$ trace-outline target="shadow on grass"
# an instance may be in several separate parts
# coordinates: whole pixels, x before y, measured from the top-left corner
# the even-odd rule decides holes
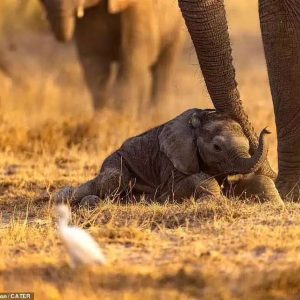
[[[115,291],[136,290],[147,288],[159,289],[160,288],[166,288],[176,290],[194,297],[199,297],[206,285],[205,281],[200,271],[186,271],[183,267],[171,273],[166,270],[160,273],[146,273],[132,272],[132,270],[120,269],[109,267],[101,267],[94,269],[82,268],[74,270],[66,264],[58,266],[48,265],[40,266],[18,267],[0,271],[0,279],[4,281],[20,281],[24,284],[38,280],[52,284],[62,291],[71,285],[76,288],[81,289],[86,289]]]
[[[284,269],[275,269],[265,270],[258,272],[254,270],[241,272],[238,278],[220,273],[216,270],[205,275],[201,270],[193,270],[182,267],[172,272],[169,270],[158,270],[148,273],[125,269],[110,267],[106,267],[90,269],[81,269],[73,270],[67,264],[56,266],[50,265],[12,268],[8,270],[0,271],[0,279],[4,282],[9,282],[20,281],[24,284],[38,280],[42,282],[52,284],[62,292],[68,288],[74,288],[80,290],[93,290],[96,294],[104,290],[121,292],[136,291],[144,289],[153,289],[158,290],[171,289],[191,297],[206,299],[224,299],[230,295],[236,299],[299,299],[300,289],[299,281],[300,273],[300,266],[294,266]]]

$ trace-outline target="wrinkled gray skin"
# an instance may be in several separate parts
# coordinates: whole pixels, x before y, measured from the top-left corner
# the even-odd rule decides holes
[[[146,199],[163,202],[167,199],[178,201],[191,197],[201,198],[209,195],[214,196],[220,196],[221,190],[220,185],[224,183],[233,190],[227,181],[227,175],[238,174],[249,174],[257,171],[265,160],[267,156],[267,149],[265,138],[268,131],[264,129],[260,134],[258,147],[252,156],[249,155],[249,143],[239,124],[224,114],[217,113],[213,110],[190,109],[174,119],[164,124],[135,137],[129,139],[115,152],[104,161],[98,176],[74,190],[66,189],[59,193],[58,201],[62,201],[64,197],[71,199],[72,203],[94,204],[98,201],[94,196],[99,196],[98,200],[107,196],[120,196],[126,199],[126,195],[133,196],[145,195]],[[249,175],[235,183],[234,189],[240,194],[247,190],[247,196],[257,195],[264,199],[282,202],[273,182],[269,177],[261,175]]]
[[[290,196],[295,200],[299,199],[300,191],[300,83],[300,0],[259,0],[259,12],[262,35],[274,108],[278,140],[278,166],[279,170],[276,184],[282,196]],[[250,152],[255,151],[258,141],[253,129],[243,109],[235,77],[235,72],[232,61],[231,49],[225,10],[223,0],[178,0],[181,10],[195,47],[202,72],[210,95],[216,109],[221,112],[226,112],[241,125],[250,142]],[[257,172],[275,179],[276,174],[272,171],[266,160],[262,168]]]
[[[95,110],[99,110],[114,100],[116,108],[120,108],[127,103],[131,102],[138,106],[140,104],[149,104],[149,98],[152,105],[167,96],[170,90],[171,75],[183,44],[184,37],[183,22],[177,3],[172,0],[157,1],[153,0],[145,0],[141,1],[127,0],[40,0],[45,8],[50,25],[55,36],[61,42],[70,41],[74,35],[78,55],[84,74],[85,80],[92,97]],[[114,83],[113,63],[117,63],[117,75]],[[84,14],[81,18],[75,17],[77,13]],[[165,11],[169,11],[166,18]]]

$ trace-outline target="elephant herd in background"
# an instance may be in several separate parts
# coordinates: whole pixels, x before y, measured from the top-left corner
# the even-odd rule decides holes
[[[99,110],[113,101],[115,106],[119,108],[129,102],[137,105],[140,103],[147,104],[151,98],[151,105],[167,95],[170,88],[170,78],[182,47],[184,38],[183,22],[177,3],[173,1],[133,0],[41,0],[46,12],[53,32],[57,40],[65,42],[70,40],[73,36],[86,83],[92,96],[94,108]],[[117,65],[117,72],[114,84],[111,85],[113,74],[113,65],[116,61]],[[76,14],[81,16],[79,19]]]
[[[100,109],[111,95],[108,89],[111,65],[112,61],[117,61],[119,66],[116,82],[114,88],[120,105],[124,99],[143,100],[149,97],[156,100],[168,91],[168,83],[182,43],[181,17],[177,9],[177,1],[167,0],[156,1],[152,0],[109,0],[105,1],[97,0],[61,0],[41,0],[46,10],[53,31],[59,40],[69,40],[74,35],[80,61],[84,71],[86,80],[92,94],[95,108]],[[267,159],[255,173],[275,180],[277,188],[283,197],[290,196],[294,199],[298,199],[300,195],[300,34],[300,2],[296,0],[259,0],[259,12],[262,36],[273,102],[278,140],[278,176],[271,168]],[[178,0],[180,9],[193,42],[208,91],[218,113],[226,113],[239,123],[250,143],[250,155],[254,154],[258,146],[258,139],[244,111],[237,85],[231,51],[224,0]],[[80,15],[85,14],[83,18],[78,19],[75,15],[76,11]]]

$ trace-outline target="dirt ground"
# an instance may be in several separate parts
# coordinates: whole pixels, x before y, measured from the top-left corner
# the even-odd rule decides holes
[[[212,108],[189,38],[173,79],[173,95],[151,111],[134,112],[132,106],[121,114],[108,108],[93,117],[89,95],[85,87],[72,44],[64,45],[56,43],[51,35],[36,1],[20,2],[16,0],[2,0],[0,4],[0,234],[0,292],[34,292],[36,299],[256,299],[300,299],[300,204],[288,202],[285,209],[266,203],[253,203],[237,199],[211,200],[198,203],[192,198],[181,204],[145,204],[117,205],[105,200],[96,210],[81,209],[73,212],[72,223],[88,230],[100,244],[110,263],[106,267],[94,266],[73,271],[69,266],[68,258],[57,235],[53,207],[53,193],[65,185],[77,185],[94,176],[105,157],[118,147],[126,138],[165,121],[191,107]],[[269,159],[276,170],[276,137],[270,92],[258,25],[257,1],[242,1],[227,0],[227,6],[234,58],[241,95],[250,118],[257,131],[267,126],[271,129]]]

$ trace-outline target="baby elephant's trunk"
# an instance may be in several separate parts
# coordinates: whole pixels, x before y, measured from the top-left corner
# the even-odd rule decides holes
[[[260,168],[267,157],[268,149],[266,142],[266,135],[271,133],[266,129],[266,128],[261,131],[259,138],[259,143],[258,147],[253,155],[248,157],[237,157],[234,162],[234,172],[237,174],[246,174],[255,172]]]

